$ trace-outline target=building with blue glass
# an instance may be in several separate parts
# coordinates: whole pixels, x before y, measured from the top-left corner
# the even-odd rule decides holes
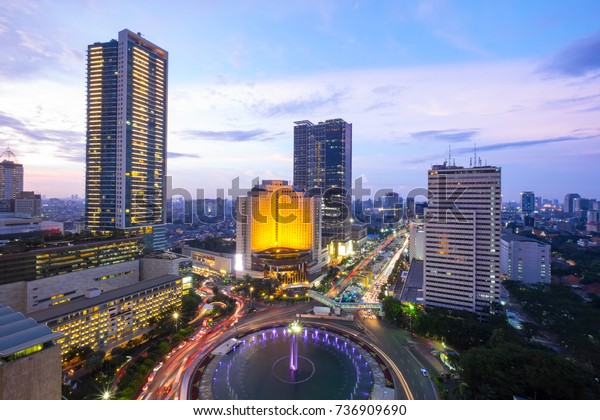
[[[92,231],[120,229],[145,236],[147,250],[161,250],[165,248],[165,200],[168,52],[148,41],[140,35],[126,29],[119,32],[118,40],[94,43],[88,46],[87,65],[86,228]]]
[[[294,186],[305,189],[309,194],[318,194],[322,196],[322,236],[325,242],[329,245],[332,256],[346,255],[352,252],[351,229],[351,190],[352,168],[352,124],[338,118],[314,124],[307,120],[295,122],[294,133]]]

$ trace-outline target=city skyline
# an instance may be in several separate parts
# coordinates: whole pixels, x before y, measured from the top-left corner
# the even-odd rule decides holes
[[[10,146],[25,168],[25,188],[49,196],[83,195],[85,180],[85,50],[88,43],[111,38],[122,28],[138,31],[169,51],[173,61],[170,70],[168,175],[173,176],[173,188],[204,189],[207,197],[216,196],[216,188],[228,188],[238,175],[242,186],[249,187],[251,178],[292,180],[293,121],[307,119],[317,122],[336,117],[353,122],[354,178],[362,177],[365,187],[373,189],[392,188],[403,196],[411,189],[426,186],[426,170],[445,159],[450,144],[457,164],[467,166],[475,143],[483,160],[503,168],[504,200],[517,200],[520,192],[530,190],[543,197],[559,198],[572,191],[591,198],[600,195],[588,172],[600,154],[595,114],[600,96],[593,84],[599,74],[600,34],[596,20],[600,4],[580,1],[575,5],[540,3],[490,4],[426,1],[404,4],[383,3],[376,5],[308,2],[279,4],[242,2],[226,7],[204,3],[175,8],[153,3],[143,9],[133,2],[118,3],[124,11],[115,17],[109,7],[73,2],[52,3],[7,1],[0,5],[0,42],[9,57],[0,72],[0,147]]]

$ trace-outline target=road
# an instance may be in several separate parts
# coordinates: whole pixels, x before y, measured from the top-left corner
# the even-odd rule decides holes
[[[348,275],[336,285],[332,287],[326,295],[328,297],[332,299],[336,296],[347,287],[350,283],[354,275],[365,268],[373,258],[374,258],[397,237],[397,235],[403,232],[402,230],[397,233],[391,235],[383,242],[378,246],[366,257],[362,261],[356,265]]]
[[[232,327],[231,323],[236,314],[232,315],[228,320],[228,324],[223,323],[198,341],[190,341],[177,350],[169,359],[164,360],[162,368],[158,370],[154,379],[139,399],[187,399],[187,391],[194,366],[219,345],[231,338],[246,334],[252,330],[263,326],[287,323],[296,318],[296,314],[306,312],[315,305],[311,302],[283,307],[272,307],[241,317],[236,325]],[[420,367],[426,367],[431,373],[435,370],[426,360],[422,360],[417,351],[414,356],[407,346],[408,332],[388,326],[377,320],[368,319],[364,320],[357,316],[358,323],[341,322],[333,320],[311,320],[347,333],[365,341],[380,353],[391,369],[396,385],[396,399],[436,399],[432,382],[421,374]]]
[[[273,325],[283,325],[293,320],[297,319],[295,314],[305,312],[313,308],[314,303],[302,303],[290,307],[278,308],[269,308],[244,318],[235,329],[231,329],[221,336],[219,342],[223,342],[233,337],[246,334],[253,330],[267,327]],[[413,399],[413,395],[407,381],[403,378],[403,373],[396,365],[393,360],[386,355],[384,351],[380,349],[376,343],[370,342],[370,336],[360,331],[360,327],[353,323],[341,322],[334,319],[329,320],[325,319],[315,319],[305,320],[306,323],[310,323],[317,326],[321,325],[336,331],[346,333],[350,336],[354,336],[358,340],[364,341],[385,360],[391,371],[396,387],[395,391],[397,399]],[[193,370],[189,369],[185,374],[181,386],[181,390],[188,389]],[[209,351],[204,351],[195,358],[198,364],[212,349]]]
[[[259,327],[271,325],[282,325],[296,318],[296,313],[303,313],[313,308],[315,302],[303,303],[282,307],[267,307],[258,312],[243,316],[243,301],[237,297],[239,304],[235,313],[214,328],[204,337],[185,343],[168,359],[163,360],[162,368],[158,370],[153,381],[148,383],[148,388],[138,399],[185,399],[194,367],[220,344],[234,337],[243,335]],[[377,319],[364,319],[356,312],[355,323],[342,323],[331,320],[310,320],[318,323],[335,327],[365,341],[381,354],[393,373],[394,381],[396,385],[396,397],[400,399],[436,399],[437,395],[432,380],[421,373],[421,368],[425,367],[431,374],[436,372],[435,367],[416,350],[408,346],[409,335],[407,331],[396,328]],[[342,284],[350,279],[404,231],[392,235],[371,253],[334,289],[341,290],[346,286]],[[395,263],[408,244],[406,239],[401,249],[397,252],[377,278],[376,284],[387,279]],[[231,324],[237,320],[236,325]]]
[[[430,376],[436,373],[436,369],[417,351],[408,346],[409,333],[405,330],[397,328],[383,322],[378,319],[363,319],[359,316],[356,317],[357,322],[363,325],[371,340],[375,343],[392,359],[403,374],[412,392],[414,399],[418,400],[429,399],[438,399]],[[426,368],[430,375],[429,377],[425,377],[421,372],[422,367]]]
[[[378,296],[381,290],[381,287],[387,283],[388,278],[392,272],[398,260],[408,245],[408,237],[404,239],[404,240],[402,245],[399,250],[395,253],[393,257],[387,261],[385,266],[379,274],[369,289],[364,295],[362,299],[363,302],[378,302]],[[401,233],[402,231],[398,232]]]
[[[162,360],[162,365],[155,375],[152,381],[146,383],[147,389],[138,396],[138,399],[180,399],[180,389],[179,385],[181,376],[192,366],[193,362],[199,354],[205,354],[206,351],[222,341],[221,336],[229,329],[233,328],[232,323],[236,322],[242,314],[244,309],[244,301],[236,297],[237,304],[236,309],[233,314],[227,317],[220,323],[214,327],[203,337],[193,340],[185,341],[175,348],[172,355],[168,355]]]

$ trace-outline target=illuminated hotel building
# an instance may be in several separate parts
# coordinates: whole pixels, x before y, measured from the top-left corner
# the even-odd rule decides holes
[[[97,290],[89,290],[85,298],[29,314],[37,322],[46,324],[53,332],[62,333],[61,337],[55,340],[56,344],[61,346],[62,355],[73,349],[84,346],[89,346],[93,349],[110,349],[151,330],[152,319],[180,309],[183,290],[181,275],[166,275],[153,279],[144,281],[112,291],[101,293]]]
[[[245,271],[257,272],[286,283],[306,282],[308,274],[317,273],[328,261],[327,254],[321,245],[321,199],[317,196],[305,196],[303,191],[288,185],[287,181],[268,181],[264,180],[261,185],[253,188],[246,196],[238,198],[236,241],[236,252],[242,255]]]
[[[129,230],[145,234],[147,250],[163,250],[165,246],[165,196],[167,109],[167,76],[168,52],[126,29],[119,32],[118,40],[88,45],[87,75],[86,219],[87,229],[94,231],[117,229]]]
[[[485,166],[467,168],[443,164],[434,166],[428,172],[428,189],[430,194],[425,221],[424,295],[425,305],[482,313],[489,313],[490,307],[499,302],[500,298],[501,172],[499,167]]]
[[[340,256],[352,254],[351,225],[352,138],[352,125],[339,118],[315,124],[309,121],[296,121],[294,128],[294,186],[305,189],[310,195],[322,195],[322,236],[326,243],[330,244],[330,252],[332,256]]]

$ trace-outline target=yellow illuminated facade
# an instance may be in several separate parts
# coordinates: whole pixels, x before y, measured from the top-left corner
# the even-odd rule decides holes
[[[326,252],[321,245],[321,202],[319,197],[305,196],[304,190],[297,190],[285,181],[263,181],[261,185],[252,189],[246,197],[242,197],[238,200],[237,253],[242,255],[246,269],[257,272],[262,272],[268,277],[272,277],[288,282],[297,282],[306,281],[306,272],[320,269],[327,259]]]
[[[84,346],[89,346],[93,349],[101,348],[108,349],[118,345],[147,332],[151,329],[151,320],[170,311],[180,310],[183,291],[183,282],[180,276],[170,275],[138,283],[138,284],[111,291],[89,299],[75,301],[53,308],[32,313],[31,315],[36,321],[46,323],[53,331],[63,333],[62,337],[55,341],[61,346],[61,351],[63,355],[70,350]]]
[[[314,222],[315,216],[314,199],[310,197],[303,197],[303,191],[294,191],[291,186],[280,184],[284,181],[271,181],[272,183],[264,184],[261,189],[253,192],[250,196],[252,213],[250,221],[251,237],[251,252],[260,252],[273,248],[288,248],[300,250],[310,250],[314,242]]]
[[[152,250],[164,250],[164,222],[166,154],[167,80],[168,53],[140,36],[126,29],[119,33],[119,39],[90,45],[88,49],[88,83],[86,185],[86,212],[87,228],[93,230],[142,228],[149,226],[156,227],[149,234],[155,241],[148,244]]]

